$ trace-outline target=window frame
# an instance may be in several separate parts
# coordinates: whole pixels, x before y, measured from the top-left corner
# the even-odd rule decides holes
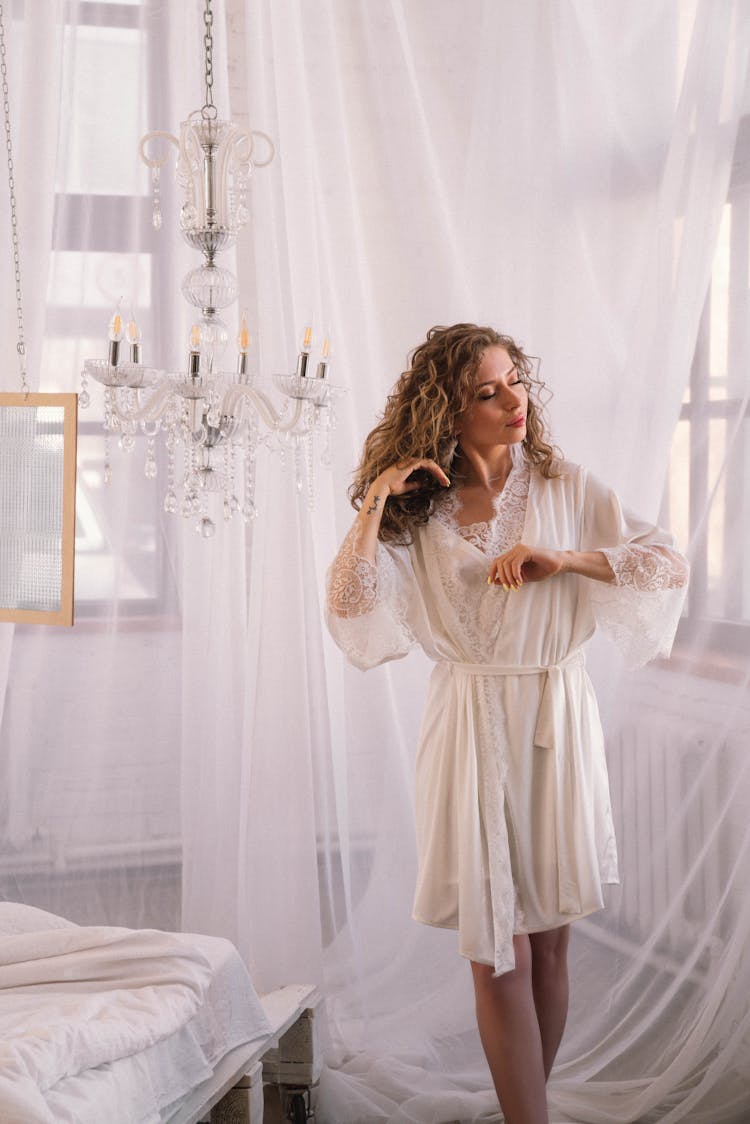
[[[717,419],[744,426],[750,419],[750,394],[717,399],[710,397],[712,282],[708,289],[701,317],[690,374],[688,399],[681,406],[679,420],[688,423],[689,464],[688,534],[692,549],[691,572],[685,612],[678,628],[676,650],[679,662],[680,648],[686,652],[691,643],[709,630],[720,678],[730,676],[735,657],[746,653],[750,639],[750,619],[742,620],[742,573],[736,574],[736,581],[723,580],[724,616],[717,617],[709,612],[708,526],[701,524],[709,504],[709,431],[711,423]],[[732,363],[750,363],[750,340],[746,323],[750,269],[750,118],[749,114],[740,120],[726,202],[731,206],[728,318],[727,328],[728,378],[732,373]],[[725,485],[732,492],[725,502],[725,510],[742,511],[750,485],[741,472],[725,474]],[[732,520],[726,518],[723,531],[726,558],[734,528]],[[740,453],[748,446],[750,431],[740,441]]]
[[[152,201],[149,195],[84,194],[57,190],[55,194],[52,253],[61,251],[142,254],[149,258],[151,305],[142,320],[154,353],[162,354],[163,325],[172,323],[178,287],[174,280],[173,253],[168,231],[155,231],[152,222]],[[139,30],[145,39],[146,118],[149,123],[170,120],[169,89],[165,76],[162,40],[169,14],[153,0],[142,0],[134,4],[104,3],[99,0],[82,0],[65,4],[63,22],[75,28],[88,26]],[[157,592],[155,596],[114,600],[104,597],[76,597],[76,623],[113,617],[162,619],[167,626],[177,614],[178,603],[162,529],[161,497],[164,468],[162,451],[157,447],[159,474],[153,484],[153,503],[148,513],[155,529],[154,578]],[[102,318],[98,310],[82,308],[73,315],[65,306],[46,304],[45,332],[59,338],[75,339],[101,332]],[[100,421],[87,419],[85,411],[79,411],[78,435],[80,459],[90,437],[102,438],[104,431]],[[171,205],[171,185],[163,185],[162,194],[165,209]],[[138,161],[137,140],[133,147],[133,161]]]

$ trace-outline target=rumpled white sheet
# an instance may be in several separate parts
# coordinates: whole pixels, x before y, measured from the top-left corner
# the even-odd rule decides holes
[[[180,1029],[196,1013],[210,982],[210,965],[202,953],[170,933],[109,927],[81,927],[36,909],[11,903],[0,903],[0,1119],[5,1124],[57,1124],[44,1096],[45,1092],[64,1078],[144,1050]]]
[[[270,1041],[272,1031],[263,1007],[239,953],[229,940],[202,935],[179,933],[179,939],[198,948],[212,965],[212,976],[205,1000],[191,1019],[174,1034],[137,1054],[63,1080],[45,1094],[57,1124],[100,1124],[104,1121],[120,1124],[161,1124],[172,1116],[188,1093],[211,1077],[218,1062],[238,1045]]]

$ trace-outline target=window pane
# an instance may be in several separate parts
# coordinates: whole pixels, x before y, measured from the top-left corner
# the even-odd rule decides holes
[[[689,490],[688,485],[690,469],[690,422],[684,418],[677,425],[671,451],[667,486],[668,490],[667,499],[668,524],[679,548],[683,550],[687,547],[689,536]]]
[[[710,345],[710,397],[726,397],[729,314],[729,287],[731,208],[727,202],[723,209],[720,230],[712,268],[711,292]]]
[[[150,280],[152,259],[150,254],[54,251],[51,256],[47,301],[48,305],[66,308],[100,308],[108,311],[102,319],[105,338],[109,319],[118,301],[123,300],[123,312],[128,314],[131,302],[136,298],[140,307],[151,306]]]
[[[145,54],[143,34],[140,29],[104,26],[68,26],[65,30],[63,67],[64,81],[63,99],[69,110],[64,117],[68,132],[62,135],[56,187],[61,192],[137,195],[147,193],[147,180],[138,156],[138,141],[145,131],[145,100],[141,78],[141,67]]]
[[[106,343],[99,339],[91,339],[70,337],[64,338],[46,336],[43,341],[41,364],[45,389],[53,389],[61,392],[80,393],[80,375],[84,358],[106,357]],[[91,404],[87,411],[79,413],[79,425],[85,421],[103,421],[103,395],[94,393],[90,387]]]
[[[78,453],[78,485],[76,517],[76,601],[79,607],[85,601],[140,600],[157,600],[162,593],[156,537],[156,507],[164,487],[163,480],[146,479],[143,472],[143,446],[139,443],[132,454],[122,454],[115,437],[109,437],[112,484],[104,484],[105,435],[79,434]],[[112,539],[118,544],[115,551],[110,544]]]
[[[710,617],[719,619],[724,617],[725,526],[726,510],[726,474],[724,468],[726,437],[726,421],[722,419],[712,419],[709,424],[708,475],[708,487],[712,500],[708,521],[707,560],[708,583],[707,596],[707,610]]]
[[[750,559],[747,554],[750,543],[750,454],[750,422],[745,418],[739,425],[733,420],[725,425],[724,443],[729,442],[723,451],[726,461],[723,492],[725,512],[724,525],[724,556],[721,579],[723,590],[723,617],[736,622],[750,620],[748,605],[750,598]]]

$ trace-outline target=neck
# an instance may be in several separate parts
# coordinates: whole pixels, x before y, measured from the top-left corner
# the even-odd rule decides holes
[[[502,445],[484,449],[460,446],[460,470],[464,480],[464,486],[484,488],[488,490],[496,490],[498,484],[504,484],[511,470],[512,460],[510,446]]]

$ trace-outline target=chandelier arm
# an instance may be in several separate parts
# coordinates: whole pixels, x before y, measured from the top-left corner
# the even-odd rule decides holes
[[[302,400],[296,400],[291,417],[288,421],[283,422],[280,415],[268,397],[261,391],[243,384],[235,386],[228,391],[224,404],[224,413],[231,415],[236,407],[243,399],[249,402],[268,427],[275,432],[286,433],[292,432],[300,419],[303,405]]]
[[[235,126],[231,134],[231,146],[237,162],[242,163],[254,164],[253,158],[254,140],[254,135],[252,131],[242,126]],[[246,150],[243,154],[242,147],[243,141],[246,146]]]
[[[313,427],[309,422],[304,420],[306,408],[309,407],[310,403],[298,398],[295,402],[295,407],[292,419],[289,425],[283,431],[296,438],[303,438],[309,435],[312,431]]]
[[[259,136],[267,143],[269,150],[269,156],[264,160],[258,160],[253,157],[252,162],[254,167],[258,168],[266,166],[272,162],[275,156],[275,146],[271,137],[266,133],[261,130],[253,130],[251,134],[253,141],[251,152],[255,151],[254,138]]]
[[[173,145],[179,153],[180,145],[177,137],[172,134],[165,131],[154,131],[144,135],[141,139],[139,145],[139,154],[141,159],[148,167],[155,168],[161,168],[168,162],[170,154],[169,151],[161,158],[153,158],[146,156],[145,146],[153,140],[162,139]]]
[[[121,422],[136,423],[157,421],[163,414],[168,401],[173,393],[172,387],[168,384],[164,384],[153,391],[142,406],[140,403],[141,390],[136,390],[136,399],[139,404],[137,408],[130,410],[123,408],[118,401],[118,396],[113,393],[111,401],[112,412],[116,415]]]

